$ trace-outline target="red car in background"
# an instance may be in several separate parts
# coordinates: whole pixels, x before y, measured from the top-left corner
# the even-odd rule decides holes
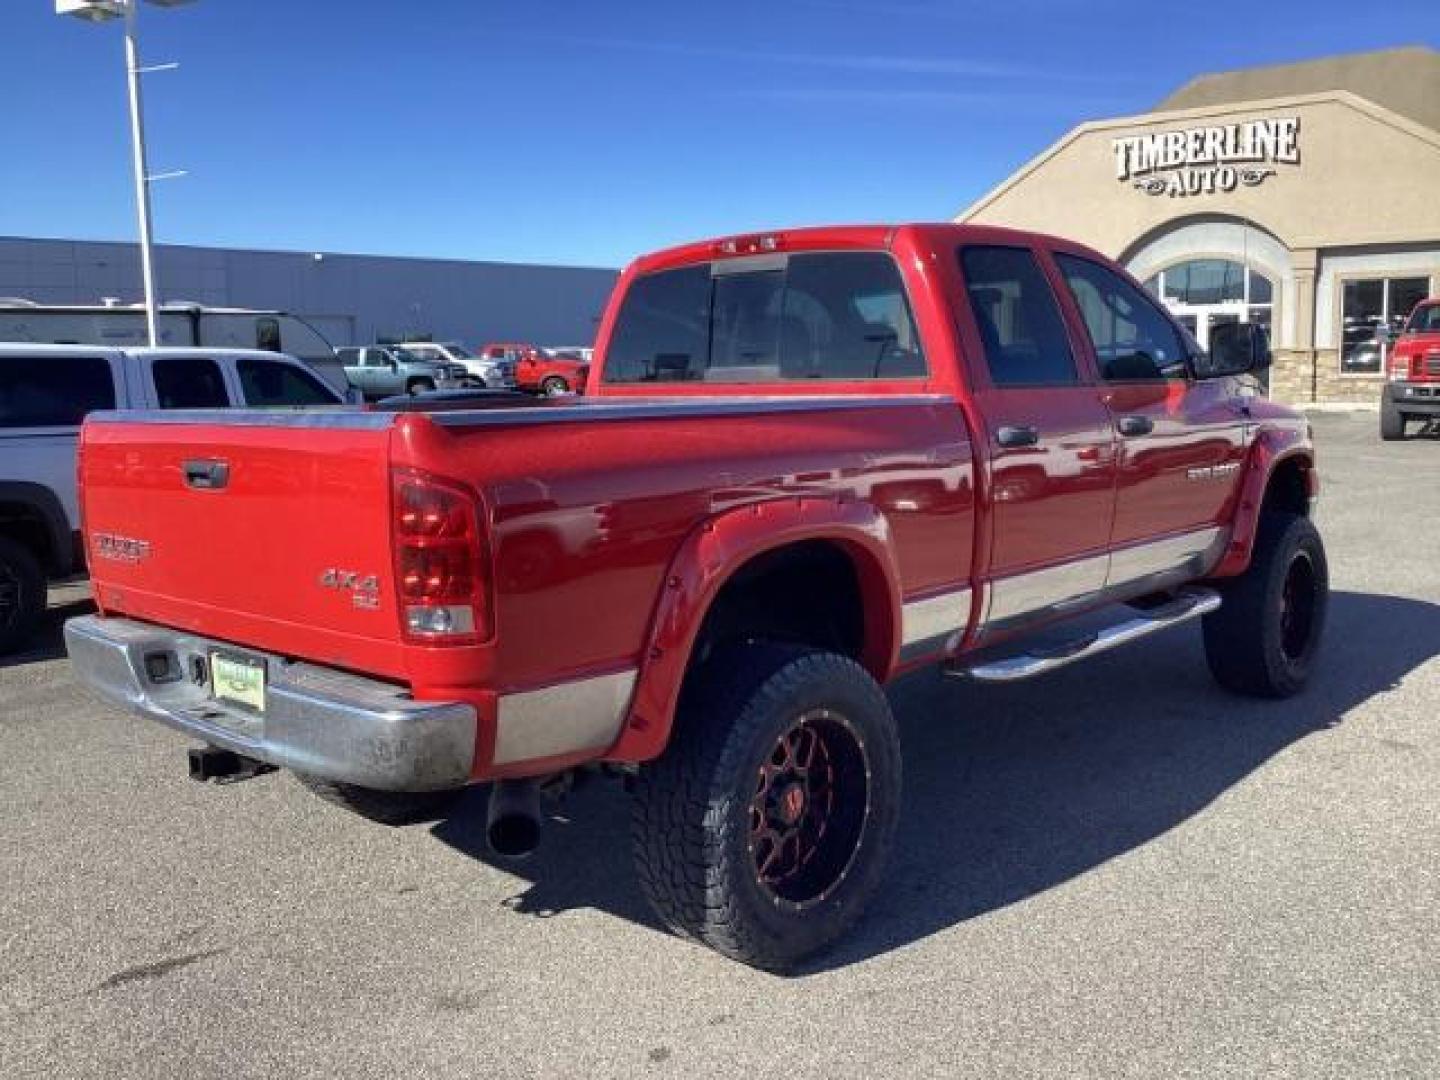
[[[566,393],[583,393],[590,365],[581,358],[561,354],[553,355],[532,344],[518,343],[489,343],[481,351],[485,359],[513,362],[517,388],[550,396]]]

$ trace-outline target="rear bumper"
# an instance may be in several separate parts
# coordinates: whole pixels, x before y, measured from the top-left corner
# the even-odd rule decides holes
[[[1387,383],[1384,392],[1386,401],[1407,415],[1420,416],[1440,416],[1440,381],[1420,383],[1416,382],[1398,381]]]
[[[65,627],[66,646],[77,678],[108,701],[212,745],[295,771],[378,790],[435,790],[462,786],[470,780],[474,760],[477,719],[473,706],[455,702],[422,702],[411,699],[401,687],[123,618],[85,616],[70,620]],[[264,714],[213,699],[209,684],[209,656],[214,649],[262,662],[267,672]],[[147,668],[147,656],[156,667],[168,656],[162,676],[156,680]]]

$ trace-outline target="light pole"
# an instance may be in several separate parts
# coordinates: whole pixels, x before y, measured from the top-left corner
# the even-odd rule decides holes
[[[92,22],[102,22],[117,18],[125,19],[125,48],[135,190],[139,227],[142,271],[148,340],[152,348],[160,343],[153,260],[149,186],[152,179],[148,172],[144,132],[142,94],[140,76],[147,71],[174,67],[166,64],[154,69],[140,68],[137,25],[139,0],[55,0],[55,13],[73,16]],[[159,7],[173,7],[192,0],[147,0]]]

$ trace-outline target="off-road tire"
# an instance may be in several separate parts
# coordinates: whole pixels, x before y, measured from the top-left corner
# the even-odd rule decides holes
[[[551,376],[546,378],[541,382],[540,391],[544,396],[555,396],[568,392],[570,388],[568,383],[564,378],[557,376]]]
[[[1285,699],[1300,691],[1308,679],[1322,639],[1328,604],[1328,570],[1323,543],[1313,523],[1305,516],[1269,510],[1262,515],[1251,563],[1245,574],[1221,585],[1222,606],[1202,619],[1206,655],[1213,676],[1220,685],[1238,694]],[[1299,580],[1288,581],[1293,571]]]
[[[462,788],[420,792],[383,791],[297,773],[296,779],[319,798],[353,812],[374,822],[394,827],[436,820],[445,816],[467,789]]]
[[[416,378],[407,382],[406,387],[406,393],[412,396],[427,392],[434,391],[436,387],[435,383],[430,378]]]
[[[16,650],[34,636],[46,606],[46,579],[39,561],[30,549],[8,537],[0,536],[0,655]]]
[[[1406,417],[1394,404],[1388,401],[1383,401],[1380,410],[1380,435],[1383,441],[1397,441],[1405,438]]]
[[[756,968],[780,972],[835,941],[855,922],[882,879],[898,823],[902,765],[897,731],[883,691],[865,670],[847,657],[802,647],[762,642],[723,649],[687,685],[666,753],[639,770],[634,789],[631,839],[640,887],[661,919],[674,931]],[[861,799],[833,799],[831,807],[848,807],[846,831],[859,834],[842,869],[802,907],[783,900],[763,882],[756,863],[753,806],[780,739],[803,728],[796,720],[819,724],[845,723],[832,729],[853,741],[866,770]]]

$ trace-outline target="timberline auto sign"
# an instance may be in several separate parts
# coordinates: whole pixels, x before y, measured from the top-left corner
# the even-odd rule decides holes
[[[1150,195],[1178,197],[1233,191],[1238,185],[1256,186],[1278,171],[1273,165],[1299,165],[1299,117],[1260,119],[1225,125],[1170,130],[1112,140],[1117,178]]]

